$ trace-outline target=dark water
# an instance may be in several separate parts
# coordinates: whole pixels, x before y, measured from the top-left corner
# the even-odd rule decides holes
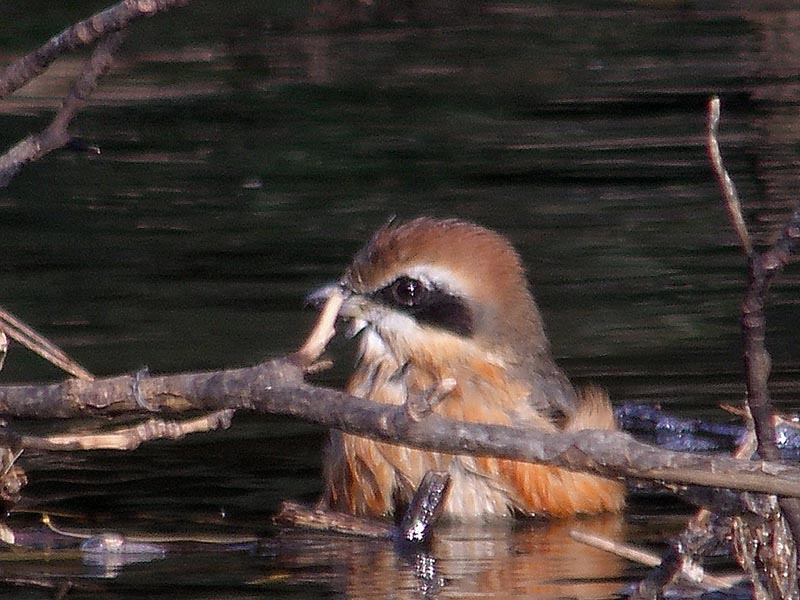
[[[60,152],[28,167],[0,197],[1,304],[44,332],[95,373],[167,372],[246,365],[297,347],[312,319],[301,309],[304,292],[336,276],[364,239],[390,216],[429,214],[468,218],[507,233],[523,253],[559,359],[574,379],[605,385],[616,402],[658,402],[677,413],[726,420],[717,405],[740,402],[742,395],[737,309],[746,273],[704,151],[705,107],[710,94],[722,95],[722,148],[758,240],[768,240],[798,195],[800,11],[794,2],[603,2],[490,3],[481,18],[447,25],[403,24],[336,32],[304,32],[289,28],[302,6],[237,1],[202,3],[137,24],[117,65],[72,130],[103,150],[99,157]],[[229,549],[183,548],[163,558],[104,571],[61,552],[8,563],[19,576],[57,574],[103,583],[122,597],[320,598],[611,597],[641,570],[571,541],[565,532],[574,525],[655,547],[679,527],[688,509],[665,499],[636,499],[621,519],[566,523],[526,522],[504,527],[445,527],[426,556],[399,556],[388,543],[275,532],[268,519],[283,498],[310,500],[318,493],[322,431],[303,424],[239,414],[231,430],[149,445],[135,452],[24,456],[30,479],[23,508],[60,514],[63,526],[150,533],[225,532],[264,535],[261,546]],[[799,274],[791,266],[775,287],[769,308],[769,343],[774,359],[773,393],[786,410],[797,410]],[[60,60],[43,78],[0,103],[0,136],[4,147],[46,124],[83,56]],[[38,3],[41,12],[0,6],[0,62],[6,63],[90,10],[89,5]],[[59,373],[15,347],[2,374],[5,381],[52,380]],[[322,382],[338,384],[347,370],[345,358]],[[17,423],[18,428],[64,428],[64,424]],[[12,526],[34,525],[28,513],[13,516]]]

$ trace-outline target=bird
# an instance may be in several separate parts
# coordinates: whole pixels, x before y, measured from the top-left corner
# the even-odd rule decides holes
[[[540,311],[533,297],[520,256],[503,234],[463,220],[420,217],[405,222],[391,221],[379,229],[357,253],[341,279],[309,296],[318,304],[335,289],[344,298],[338,316],[349,324],[346,337],[357,338],[356,361],[346,389],[349,394],[379,403],[397,405],[429,393],[444,381],[452,382],[449,390],[432,410],[441,416],[472,423],[511,425],[554,433],[591,429],[614,430],[616,426],[608,395],[597,386],[576,390],[554,360]],[[451,480],[442,515],[457,520],[488,519],[518,515],[557,517],[621,511],[625,502],[624,485],[618,481],[552,466],[497,458],[447,454],[380,442],[335,430],[331,432],[323,463],[324,489],[318,506],[363,517],[396,517],[405,508],[428,470],[447,471]]]

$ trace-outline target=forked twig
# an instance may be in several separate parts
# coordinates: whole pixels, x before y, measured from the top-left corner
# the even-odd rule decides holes
[[[39,133],[27,136],[0,156],[0,188],[6,187],[26,163],[36,160],[50,152],[68,144],[73,140],[66,128],[84,106],[96,87],[98,80],[110,67],[115,53],[125,35],[125,30],[131,21],[173,8],[186,5],[191,0],[122,0],[115,5],[69,27],[53,37],[37,49],[0,70],[0,99],[13,92],[40,75],[59,57],[66,52],[96,43],[91,56],[74,82],[64,100],[62,106],[49,126]]]
[[[68,144],[71,138],[68,128],[71,122],[85,105],[97,86],[99,78],[108,71],[113,62],[113,57],[125,36],[124,32],[116,31],[99,41],[85,65],[81,73],[74,82],[66,96],[61,107],[50,124],[41,132],[27,136],[0,156],[0,188],[7,186],[26,163],[36,160],[47,154]]]
[[[741,206],[732,181],[723,165],[716,137],[719,115],[719,99],[715,97],[709,103],[708,148],[732,222],[748,258],[748,285],[741,308],[741,322],[743,338],[743,352],[746,369],[747,404],[754,428],[758,454],[761,459],[778,460],[774,411],[769,391],[768,382],[771,370],[771,358],[766,346],[766,322],[765,307],[767,295],[774,279],[795,253],[800,242],[800,209],[796,208],[776,241],[765,251],[755,251],[742,216]],[[796,498],[778,497],[777,502],[780,509],[777,520],[764,518],[762,523],[753,525],[734,519],[734,529],[741,532],[733,537],[741,542],[738,547],[747,549],[748,556],[739,555],[742,562],[749,565],[753,556],[764,558],[766,563],[758,572],[768,573],[767,582],[781,581],[789,561],[796,576],[797,557],[791,558],[800,539],[800,501]],[[782,526],[781,516],[785,519],[788,529]],[[794,588],[796,594],[796,578],[791,578]],[[773,551],[773,547],[782,548],[781,552]]]
[[[88,18],[72,25],[53,37],[36,50],[12,63],[0,71],[0,99],[18,89],[45,71],[53,61],[66,52],[90,45],[109,34],[126,28],[131,21],[173,8],[187,5],[190,0],[122,0],[113,6],[95,14]]]

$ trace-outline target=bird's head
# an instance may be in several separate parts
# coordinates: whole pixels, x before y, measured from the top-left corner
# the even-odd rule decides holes
[[[404,223],[390,223],[378,230],[371,239],[356,255],[338,285],[345,298],[339,315],[351,321],[351,335],[362,331],[377,336],[382,344],[402,363],[411,355],[427,349],[431,352],[448,353],[480,352],[506,364],[522,365],[538,356],[549,356],[549,349],[539,312],[528,287],[524,270],[519,256],[503,236],[482,227],[462,221],[418,218]]]

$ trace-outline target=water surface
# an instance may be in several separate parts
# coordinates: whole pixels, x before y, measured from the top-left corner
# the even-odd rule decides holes
[[[354,251],[386,218],[430,214],[470,219],[507,233],[523,255],[559,361],[576,381],[605,385],[616,402],[656,402],[679,414],[726,420],[719,403],[740,403],[743,392],[737,311],[746,274],[704,151],[705,106],[711,93],[723,97],[723,153],[745,201],[746,216],[760,240],[768,240],[798,194],[798,29],[800,12],[793,2],[747,3],[560,2],[489,4],[482,18],[445,24],[407,24],[339,31],[304,31],[290,26],[297,14],[281,5],[235,0],[224,5],[201,3],[137,24],[117,66],[73,125],[76,134],[103,149],[99,157],[60,151],[28,167],[0,197],[2,305],[38,328],[98,375],[137,371],[170,372],[247,365],[298,347],[313,317],[302,310],[303,294],[340,273]],[[124,598],[154,597],[451,597],[607,598],[642,570],[579,545],[565,535],[570,526],[598,529],[613,538],[656,545],[680,528],[688,509],[665,498],[635,498],[623,518],[565,524],[527,521],[504,527],[444,527],[427,555],[402,556],[386,543],[275,531],[268,519],[283,498],[312,500],[320,489],[319,468],[324,432],[311,425],[241,414],[230,430],[149,445],[132,453],[99,452],[24,456],[30,479],[24,509],[57,512],[63,525],[130,532],[243,532],[263,535],[262,545],[228,550],[188,548],[158,560],[105,570],[56,553],[47,564],[50,573],[102,581]],[[776,285],[769,308],[769,343],[775,362],[773,393],[787,411],[797,409],[797,269],[791,267]],[[46,124],[83,57],[69,56],[0,105],[3,147]],[[39,12],[0,7],[6,30],[0,39],[0,63],[10,61],[91,8],[35,2]],[[5,381],[41,381],[62,377],[52,368],[15,347],[2,374]],[[339,367],[319,381],[340,386],[348,365],[346,344],[336,343]],[[64,423],[13,423],[20,429],[64,428]],[[41,556],[14,569],[42,574]],[[35,517],[18,513],[11,522],[33,526]]]

